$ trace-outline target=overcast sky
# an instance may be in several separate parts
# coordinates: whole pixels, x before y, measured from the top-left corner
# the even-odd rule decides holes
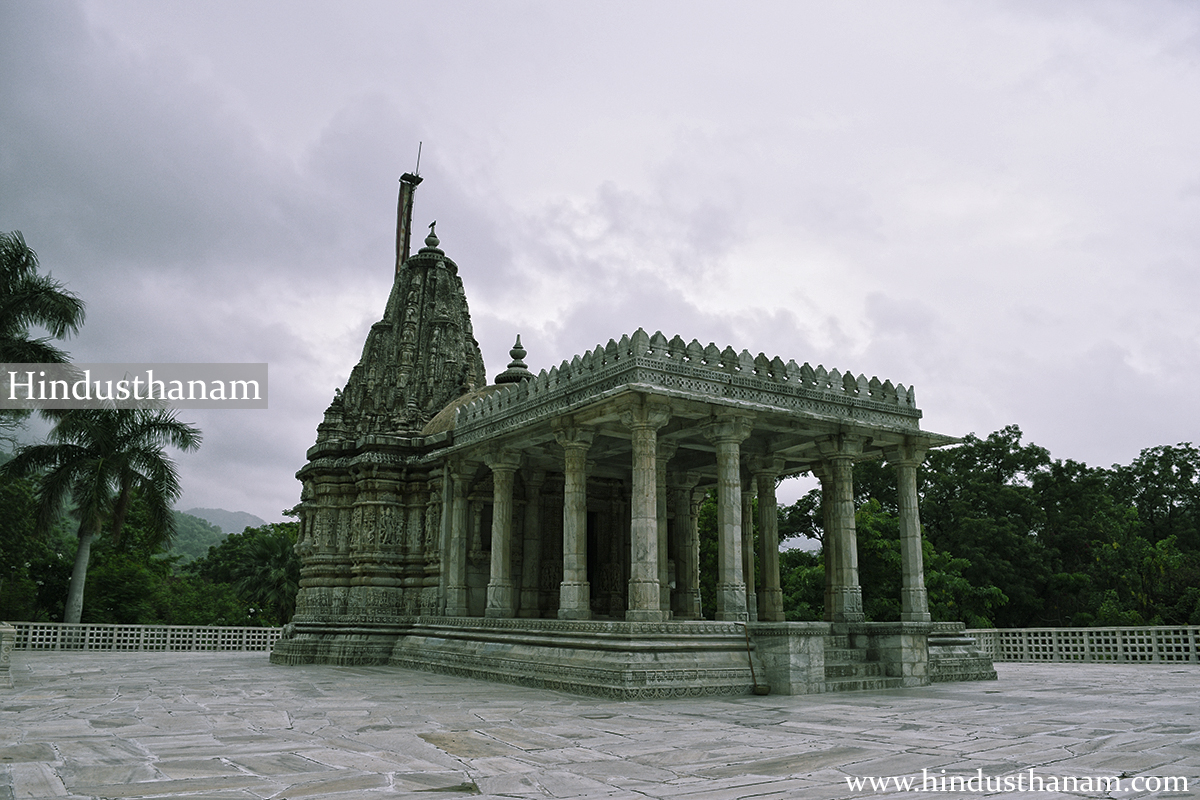
[[[579,2],[33,2],[0,0],[0,230],[21,230],[50,273],[87,301],[86,326],[65,345],[77,362],[269,362],[270,410],[180,411],[205,432],[200,452],[179,457],[185,493],[178,507],[224,507],[275,520],[299,499],[295,478],[325,407],[359,358],[368,327],[381,316],[393,273],[397,180],[422,154],[414,224],[419,236],[435,218],[443,249],[458,263],[490,377],[504,371],[517,332],[536,372],[637,327],[914,385],[926,430],[986,434],[1013,422],[1055,457],[1101,466],[1130,462],[1144,447],[1196,440],[1200,370],[1200,5],[1192,2]]]

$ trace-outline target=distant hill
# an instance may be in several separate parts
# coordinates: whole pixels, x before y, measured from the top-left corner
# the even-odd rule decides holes
[[[240,533],[247,527],[257,527],[267,524],[265,520],[247,512],[237,512],[215,509],[194,508],[182,512],[188,515],[199,518],[215,526],[226,534]]]
[[[171,556],[180,556],[180,564],[185,564],[206,555],[211,546],[219,545],[227,535],[218,527],[193,515],[173,510],[175,521],[175,536],[168,552]]]

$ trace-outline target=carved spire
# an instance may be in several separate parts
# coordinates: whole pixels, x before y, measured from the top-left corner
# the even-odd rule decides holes
[[[514,383],[531,379],[535,376],[529,371],[523,360],[528,352],[521,346],[520,335],[518,334],[514,345],[510,352],[512,360],[504,372],[496,376],[495,384]]]
[[[367,337],[359,364],[354,368],[338,403],[332,404],[325,420],[317,440],[337,436],[360,436],[366,433],[416,435],[434,415],[456,398],[486,384],[486,374],[480,349],[473,335],[468,306],[457,266],[440,248],[432,223],[426,246],[403,262],[403,269],[398,271],[382,319],[373,325]]]

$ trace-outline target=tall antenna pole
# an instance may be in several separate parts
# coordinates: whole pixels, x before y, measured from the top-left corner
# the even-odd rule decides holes
[[[423,179],[415,172],[403,174],[400,179],[400,189],[398,201],[396,250],[396,273],[400,271],[410,254],[410,243],[412,226],[413,206],[413,198],[416,187]],[[419,145],[416,170],[419,171],[421,143]]]

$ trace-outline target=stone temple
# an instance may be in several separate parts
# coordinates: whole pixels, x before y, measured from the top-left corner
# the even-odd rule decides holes
[[[923,576],[916,471],[928,449],[955,441],[923,430],[911,387],[638,329],[533,375],[518,336],[508,367],[489,385],[458,268],[442,249],[431,224],[423,249],[409,255],[413,197],[421,177],[401,177],[395,279],[382,319],[370,329],[361,359],[326,411],[302,470],[299,541],[302,575],[295,616],[270,656],[273,663],[384,664],[617,698],[636,698],[773,692],[785,694],[923,685],[933,681],[995,678],[991,663],[955,623],[931,623]],[[902,539],[902,619],[895,622],[864,622],[857,565],[852,464],[881,457],[897,467]],[[775,488],[779,478],[806,473],[821,479],[827,580],[824,622],[785,622],[780,588]],[[715,608],[701,608],[697,511],[709,490],[717,499],[718,556]]]

